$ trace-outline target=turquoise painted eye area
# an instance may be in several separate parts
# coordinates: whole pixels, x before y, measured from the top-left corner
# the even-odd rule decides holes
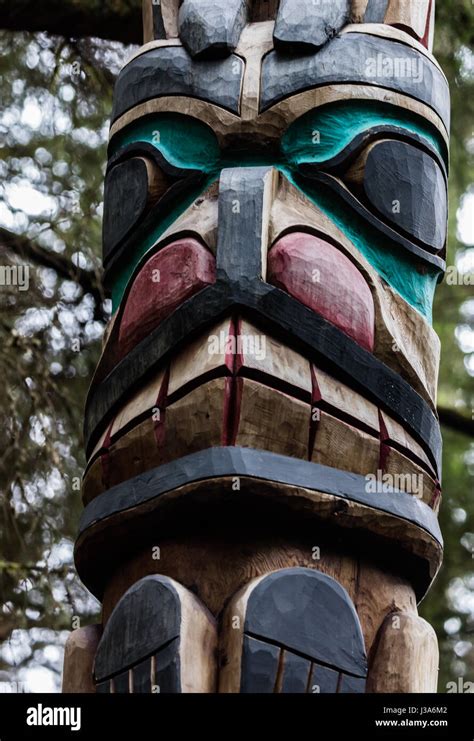
[[[113,138],[110,147],[109,156],[116,154],[120,149],[137,142],[144,142],[150,144],[158,149],[169,163],[174,166],[192,169],[198,169],[206,173],[218,172],[221,156],[217,138],[212,129],[205,124],[189,116],[172,113],[162,113],[141,119],[137,124],[129,127]]]
[[[357,137],[372,128],[380,126],[390,126],[401,129],[424,138],[429,145],[438,152],[448,166],[448,154],[446,144],[441,134],[422,117],[389,104],[384,104],[377,101],[344,101],[327,105],[308,112],[291,124],[283,136],[281,142],[282,155],[288,164],[296,166],[304,162],[323,162],[334,157],[343,150]]]

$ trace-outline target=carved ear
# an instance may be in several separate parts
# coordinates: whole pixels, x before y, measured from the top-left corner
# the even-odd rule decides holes
[[[236,47],[248,17],[248,0],[183,0],[179,13],[179,31],[181,40],[193,57],[208,58],[225,57],[232,53]]]
[[[275,47],[283,50],[287,49],[304,50],[317,50],[342,29],[349,22],[351,13],[350,0],[320,0],[316,2],[312,0],[280,0],[280,3],[275,25],[274,38]]]
[[[361,23],[384,23],[404,30],[419,41],[431,51],[433,46],[434,19],[435,13],[435,0],[413,0],[409,2],[405,0],[353,0],[353,14]]]

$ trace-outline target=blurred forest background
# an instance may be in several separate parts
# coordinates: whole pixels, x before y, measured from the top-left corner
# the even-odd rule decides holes
[[[28,691],[55,691],[59,690],[63,646],[70,628],[95,620],[99,607],[75,576],[72,559],[73,544],[81,509],[79,487],[84,460],[81,445],[83,406],[88,383],[98,357],[102,332],[111,307],[100,288],[100,249],[103,183],[114,77],[141,36],[140,0],[0,0],[0,265],[30,264],[30,290],[0,287],[0,650],[0,683],[15,682]],[[450,81],[453,107],[449,266],[456,266],[459,285],[441,284],[437,298],[434,323],[443,345],[439,400],[444,437],[444,499],[441,521],[446,543],[445,564],[428,598],[422,603],[422,614],[435,626],[441,645],[440,692],[445,692],[449,681],[474,681],[474,388],[474,275],[474,55],[474,4],[469,0],[443,0],[437,3],[436,54]]]

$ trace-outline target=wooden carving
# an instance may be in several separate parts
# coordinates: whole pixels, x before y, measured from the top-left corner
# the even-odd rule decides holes
[[[113,301],[113,316],[86,404],[85,436],[88,461],[82,492],[84,506],[75,553],[78,575],[103,604],[103,622],[72,633],[66,652],[64,690],[130,693],[339,693],[436,691],[438,651],[433,629],[418,617],[417,606],[437,574],[443,554],[439,527],[441,439],[435,408],[440,343],[431,326],[432,296],[445,268],[449,94],[445,77],[431,53],[434,0],[358,0],[144,0],[145,44],[121,71],[115,90],[105,190],[103,249],[105,283]]]

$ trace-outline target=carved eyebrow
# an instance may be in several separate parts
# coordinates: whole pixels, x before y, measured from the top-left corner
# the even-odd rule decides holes
[[[179,46],[164,46],[147,51],[131,60],[122,70],[115,85],[112,123],[130,109],[149,100],[161,97],[181,95],[200,99],[215,104],[236,114],[240,112],[241,89],[245,65],[241,57],[234,54],[225,59],[194,62],[186,50]]]
[[[264,57],[262,65],[260,111],[265,111],[280,101],[297,93],[331,84],[364,84],[371,87],[381,87],[405,94],[431,107],[440,117],[448,131],[450,123],[450,99],[447,81],[437,66],[424,55],[403,43],[359,32],[355,32],[334,38],[315,54],[295,56],[284,56],[273,50]],[[388,75],[376,65],[378,60],[391,60],[394,74]],[[395,59],[404,69],[413,73],[415,66],[419,79],[411,75],[400,76],[395,74]],[[369,63],[375,64],[375,75],[369,75]]]

